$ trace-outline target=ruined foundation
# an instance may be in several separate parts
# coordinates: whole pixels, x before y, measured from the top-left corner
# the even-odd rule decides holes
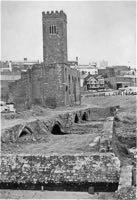
[[[115,153],[112,137],[113,137],[114,116],[116,112],[116,107],[109,108],[96,108],[80,109],[74,112],[67,112],[64,114],[60,114],[53,118],[46,120],[36,120],[25,124],[19,124],[7,130],[3,130],[2,139],[1,172],[0,189],[25,189],[38,190],[45,189],[43,190],[70,191],[88,191],[89,187],[94,187],[94,192],[113,192],[117,190],[120,182],[122,185],[121,178],[120,160]],[[6,151],[5,146],[9,143],[15,145],[24,145],[19,149],[18,147],[14,148],[12,154]],[[79,146],[72,145],[74,138],[79,144]],[[66,142],[64,147],[62,148],[62,138],[64,138],[63,142]],[[42,145],[47,145],[46,150],[42,149]],[[87,139],[86,146],[83,142],[85,137]],[[37,154],[34,149],[38,147],[39,151]],[[56,148],[51,149],[53,143]],[[132,185],[132,175],[130,184]],[[40,135],[42,139],[39,141]],[[19,153],[16,154],[16,149]]]

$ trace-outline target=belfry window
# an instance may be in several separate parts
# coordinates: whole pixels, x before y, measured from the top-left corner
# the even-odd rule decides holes
[[[52,25],[54,26],[50,26],[49,29],[50,34],[56,34],[57,33],[57,29],[56,26]]]

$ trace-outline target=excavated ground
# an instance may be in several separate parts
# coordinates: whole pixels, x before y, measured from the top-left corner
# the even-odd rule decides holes
[[[29,138],[30,137],[22,137],[18,143],[8,143],[8,145],[4,143],[2,143],[1,149],[3,154],[4,153],[20,153],[24,152],[25,153],[29,152],[27,153],[35,152],[33,153],[46,152],[51,153],[55,151],[55,152],[59,152],[61,153],[62,151],[66,153],[69,152],[79,152],[83,151],[85,152],[89,152],[89,143],[91,143],[96,137],[100,135],[102,131],[100,127],[92,127],[90,134],[92,134],[92,138],[88,133],[86,134],[82,135],[77,135],[76,132],[72,135],[57,135],[55,136],[51,134],[47,134],[45,138],[45,136],[40,136],[36,141],[33,137],[30,143]],[[75,111],[79,109],[81,107],[77,107],[65,108],[65,110],[62,108],[58,108],[54,110],[41,108],[42,107],[34,107],[32,110],[23,112],[24,113],[19,113],[14,116],[12,115],[14,114],[8,115],[2,115],[1,126],[2,124],[2,129],[8,128],[20,123],[24,123],[38,119],[47,119],[54,117],[59,114],[62,114],[69,111]],[[136,112],[136,97],[134,96],[109,96],[107,97],[93,97],[87,98],[83,97],[82,100],[82,108],[93,107],[106,107],[120,105],[120,112],[125,111],[127,112],[125,113],[135,114]],[[99,123],[100,124],[104,124],[101,122],[96,121],[95,123],[93,122],[93,126]],[[120,131],[124,131],[121,128],[120,126]],[[80,129],[77,130],[80,131]],[[132,130],[132,125],[131,128]]]
[[[91,152],[94,150],[88,145],[93,142],[95,138],[102,135],[103,127],[103,122],[87,122],[83,124],[74,124],[72,128],[73,134],[59,135],[54,135],[51,133],[41,136],[35,141],[35,139],[31,138],[30,135],[19,138],[18,142],[8,144],[4,143],[2,143],[1,149],[3,154],[4,153],[6,154],[11,153],[25,153],[23,154],[31,153],[35,154],[38,153],[43,154],[58,153],[62,154],[67,153],[80,153]]]
[[[53,135],[51,134],[46,137],[40,137],[38,141],[29,141],[29,138],[23,136],[18,143],[2,144],[2,153],[14,153],[18,154],[23,153],[28,154],[34,153],[38,153],[42,154],[46,152],[49,154],[54,152],[62,154],[63,153],[90,153],[94,150],[90,148],[90,144],[94,141],[94,139],[104,133],[103,128],[103,122],[94,122],[101,125],[97,128],[98,127],[93,127],[91,133],[81,134],[80,135],[75,132],[75,134],[65,135]],[[118,119],[116,126],[117,137],[115,138],[118,145],[114,147],[116,154],[122,162],[124,159],[123,165],[129,164],[129,159],[132,160],[130,155],[128,160],[126,152],[122,149],[128,149],[132,147],[135,147],[134,143],[136,138],[135,134],[136,128],[136,96],[109,96],[107,97],[93,97],[87,98],[83,97],[82,101],[84,105],[82,107],[106,107],[120,105],[119,116],[118,114]],[[2,117],[3,128],[7,126],[9,127],[18,121],[26,121],[26,119],[32,120],[36,118],[40,118],[45,117],[45,112],[47,117],[47,118],[53,116],[58,113],[62,113],[66,112],[61,109],[63,108],[58,108],[58,110],[51,111],[49,110],[46,111],[40,108],[37,112],[33,111],[30,115],[30,113],[25,112],[25,114],[19,114],[13,119],[9,117],[5,116]],[[102,199],[115,199],[111,193],[103,196],[102,194]],[[75,198],[75,194],[65,193],[65,198]],[[15,190],[13,196],[17,196],[17,198],[24,198],[23,193],[18,195]],[[37,196],[36,192],[32,192],[27,198],[32,198],[32,195],[35,199]],[[5,191],[5,198],[11,198],[11,193]],[[92,196],[91,194],[90,199],[101,199],[99,195]],[[77,193],[77,199],[81,198],[84,199],[83,194]],[[64,198],[61,193],[58,193],[58,198]],[[67,110],[75,110],[78,108],[67,108]],[[51,198],[51,193],[47,194],[47,198]],[[85,196],[85,198],[89,198],[89,196]],[[122,142],[122,148],[120,147]]]

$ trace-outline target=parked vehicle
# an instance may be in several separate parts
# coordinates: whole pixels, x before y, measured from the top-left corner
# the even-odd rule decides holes
[[[136,95],[137,93],[137,87],[128,87],[127,86],[126,91],[127,94]]]
[[[137,87],[127,87],[123,88],[119,88],[119,92],[122,94],[131,95],[136,95],[137,93]]]
[[[3,112],[6,108],[6,103],[4,101],[0,101],[0,112]]]
[[[12,103],[7,103],[3,101],[0,101],[0,112],[3,113],[8,113],[12,112],[15,113],[16,111],[14,107],[14,104]]]
[[[7,103],[6,105],[8,110],[10,111],[8,112],[14,112],[15,114],[15,110],[14,105],[13,103]]]

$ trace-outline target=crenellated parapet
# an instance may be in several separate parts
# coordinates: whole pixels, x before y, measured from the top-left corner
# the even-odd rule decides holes
[[[65,20],[66,21],[67,21],[67,17],[63,10],[57,11],[58,10],[54,11],[50,11],[52,12],[47,11],[46,13],[44,12],[42,12],[43,19],[47,19],[56,18],[61,18]]]

